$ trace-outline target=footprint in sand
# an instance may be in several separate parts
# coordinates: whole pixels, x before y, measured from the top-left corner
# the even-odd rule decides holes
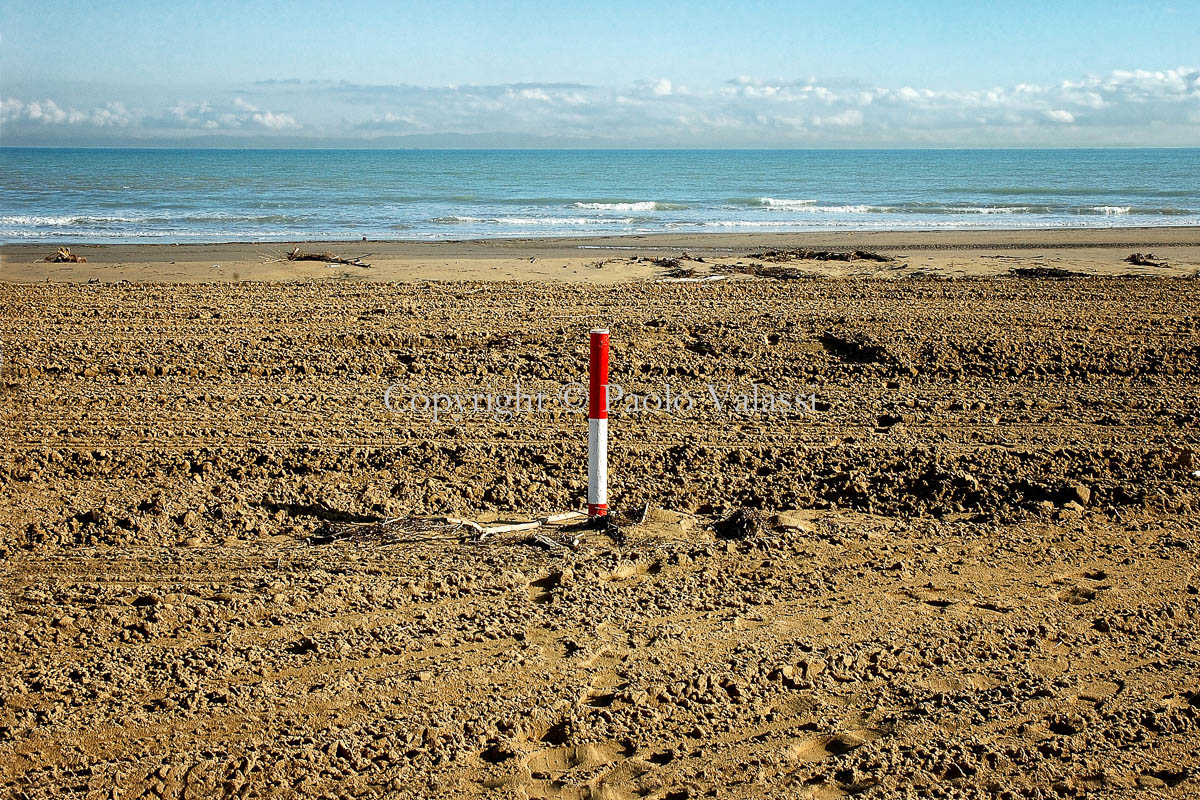
[[[616,691],[625,682],[615,669],[629,657],[627,652],[613,648],[605,647],[592,656],[587,663],[588,668],[598,668],[589,681],[588,686],[581,694],[579,704],[595,707],[609,707],[616,698]]]
[[[1097,595],[1096,590],[1090,587],[1084,586],[1073,586],[1058,594],[1058,599],[1063,602],[1074,605],[1081,605],[1093,601]]]
[[[617,742],[602,742],[571,746],[562,746],[536,753],[529,757],[526,765],[530,778],[525,790],[529,800],[591,800],[597,798],[608,800],[626,800],[642,795],[636,789],[636,779],[652,769],[651,765],[640,759],[632,758],[632,749]]]
[[[532,602],[537,603],[549,603],[553,598],[553,591],[562,582],[562,572],[555,571],[539,579],[535,580],[528,584],[529,597]]]
[[[815,762],[847,753],[882,736],[882,731],[870,728],[861,728],[830,735],[809,737],[795,740],[783,748],[783,754],[787,759],[798,762]]]

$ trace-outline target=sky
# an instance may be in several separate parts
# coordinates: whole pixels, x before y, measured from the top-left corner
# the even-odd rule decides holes
[[[1200,146],[1200,2],[933,1],[925,2],[619,2],[582,4],[505,0],[489,2],[202,2],[191,0],[115,3],[0,0],[0,146],[803,147]]]

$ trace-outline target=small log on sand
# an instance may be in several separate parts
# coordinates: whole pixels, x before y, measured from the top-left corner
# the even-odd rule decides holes
[[[370,255],[348,258],[340,257],[334,254],[326,252],[322,253],[310,253],[302,252],[298,246],[292,251],[286,254],[286,261],[312,261],[368,268],[372,265],[363,262],[362,259]]]
[[[71,253],[70,249],[66,247],[60,247],[56,253],[43,259],[45,262],[54,263],[86,263],[87,258]]]

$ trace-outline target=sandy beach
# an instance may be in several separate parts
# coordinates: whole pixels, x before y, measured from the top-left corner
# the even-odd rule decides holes
[[[371,269],[259,262],[280,245],[72,246],[86,265],[33,263],[49,247],[5,246],[0,304],[0,794],[13,797],[319,797],[725,798],[1194,796],[1198,780],[1200,435],[1199,282],[1196,230],[507,241],[429,244],[305,243],[351,256],[371,252]],[[683,414],[616,407],[610,421],[610,525],[596,530],[568,521],[480,536],[486,525],[531,523],[585,503],[587,425],[582,411],[553,401],[586,374],[587,331],[600,323],[612,329],[612,380],[632,395],[685,391],[697,402]],[[508,418],[465,408],[435,420],[418,397],[514,391],[548,396],[546,409]],[[748,258],[769,248],[871,249],[896,261]],[[729,401],[753,389],[813,396],[812,406],[775,413]],[[1168,267],[1133,267],[1121,259],[1151,251]],[[724,281],[656,282],[667,275],[713,273]],[[885,281],[793,279],[813,275],[892,278]],[[945,281],[926,277],[988,274],[996,279]]]
[[[739,263],[754,263],[749,254],[770,250],[795,249],[846,251],[872,250],[896,259],[890,263],[813,261],[803,265],[812,273],[834,277],[973,277],[1007,274],[1012,267],[1049,267],[1096,275],[1190,275],[1200,268],[1200,229],[1189,227],[1141,228],[767,234],[695,234],[546,239],[503,239],[433,242],[380,241],[193,244],[168,245],[52,243],[0,245],[0,280],[18,283],[53,281],[84,283],[90,280],[183,283],[348,279],[373,281],[494,280],[607,283],[660,277],[664,269],[650,260],[688,254],[700,257],[708,264],[690,263],[698,274]],[[283,256],[297,246],[309,252],[330,252],[343,257],[365,256],[370,269],[311,262],[287,262]],[[63,244],[87,259],[87,264],[50,264],[40,261]],[[1133,252],[1154,253],[1167,267],[1138,267],[1122,260]]]

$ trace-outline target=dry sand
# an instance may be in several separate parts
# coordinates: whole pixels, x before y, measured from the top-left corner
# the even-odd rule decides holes
[[[858,277],[964,276],[1003,275],[1012,266],[1039,265],[1099,274],[1190,275],[1200,269],[1200,228],[1093,229],[1089,230],[657,235],[574,239],[511,239],[454,242],[279,242],[174,245],[88,245],[67,243],[0,245],[0,280],[14,282],[120,280],[175,283],[350,278],[356,281],[491,280],[569,281],[611,283],[657,276],[662,271],[645,259],[679,255],[682,252],[705,258],[708,263],[734,264],[746,255],[770,249],[873,250],[897,258],[894,264],[827,262],[812,266],[820,275]],[[370,254],[371,269],[279,260],[297,245],[308,251],[333,252],[344,257]],[[50,264],[39,262],[62,244],[88,259],[88,264]],[[1152,252],[1169,262],[1167,268],[1131,267],[1122,260],[1132,252]]]
[[[877,262],[766,262],[717,283],[410,282],[363,285],[322,266],[271,265],[241,277],[308,276],[297,283],[231,282],[204,262],[284,247],[220,245],[172,248],[78,248],[90,261],[45,279],[49,265],[15,265],[45,248],[6,248],[5,278],[36,282],[0,288],[0,797],[517,798],[1194,797],[1200,789],[1200,415],[1200,281],[1188,278],[784,280],[816,270],[886,272]],[[616,528],[478,536],[439,515],[522,521],[584,502],[586,424],[581,413],[552,408],[505,422],[475,412],[435,422],[427,414],[387,413],[382,395],[394,383],[425,392],[558,391],[584,375],[586,330],[601,321],[613,330],[613,379],[632,391],[762,386],[816,394],[815,410],[774,416],[718,410],[709,401],[682,415],[613,413],[610,461]],[[788,247],[866,247],[903,255],[912,270],[926,257],[977,263],[1150,274],[1196,271],[1190,231],[780,237]],[[572,243],[368,245],[381,255],[365,278],[462,276],[503,264],[560,269],[562,257],[582,260],[571,280],[610,281],[614,266],[590,267]],[[708,272],[718,245],[732,266],[763,239],[647,241],[644,255],[694,254],[680,269]],[[1170,269],[1120,267],[1132,249],[1167,257]],[[89,278],[194,280],[209,284],[85,283]],[[676,269],[638,262],[619,267],[650,279]]]

